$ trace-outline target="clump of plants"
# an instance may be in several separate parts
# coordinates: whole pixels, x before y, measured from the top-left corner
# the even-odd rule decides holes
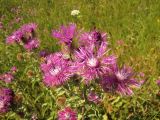
[[[57,39],[61,50],[54,52],[39,51],[40,53],[41,61],[39,61],[40,65],[39,67],[41,71],[43,85],[53,93],[56,101],[54,105],[56,109],[52,110],[55,111],[54,118],[60,120],[73,120],[82,119],[97,118],[102,119],[105,114],[105,109],[103,104],[106,99],[107,95],[119,96],[117,95],[126,96],[130,96],[134,94],[132,90],[141,86],[140,80],[136,79],[136,74],[132,70],[132,68],[126,65],[119,66],[117,61],[118,59],[116,55],[112,53],[112,51],[108,45],[109,43],[107,34],[99,31],[96,29],[88,32],[80,30],[78,30],[75,24],[72,23],[67,26],[62,26],[57,30],[52,30],[52,37]],[[31,23],[22,26],[16,31],[11,34],[6,40],[6,44],[17,44],[27,50],[27,52],[34,52],[34,48],[35,49],[39,47],[40,43],[36,35],[37,24]],[[9,109],[14,101],[12,100],[14,95],[9,88],[1,88],[0,97],[0,112],[5,113],[9,111]],[[0,78],[2,80],[5,82],[10,83],[14,77],[17,68],[13,67],[10,72],[4,73]],[[39,118],[35,116],[31,116],[37,119]]]

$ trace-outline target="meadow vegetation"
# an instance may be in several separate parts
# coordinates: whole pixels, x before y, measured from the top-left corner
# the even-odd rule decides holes
[[[0,119],[5,120],[37,120],[56,120],[58,111],[64,108],[64,106],[72,106],[77,112],[79,120],[149,120],[160,120],[160,86],[158,86],[156,81],[160,78],[160,0],[0,0],[0,70],[0,74],[7,72],[14,66],[16,66],[17,70],[14,74],[14,80],[8,84],[1,80],[0,83],[0,87],[4,87],[12,89],[14,93],[14,103],[7,114],[0,114]],[[69,82],[65,85],[61,87],[46,87],[43,82],[43,74],[40,68],[40,64],[44,62],[43,58],[39,56],[39,52],[44,50],[50,53],[60,51],[61,47],[56,38],[52,37],[52,30],[58,29],[62,25],[67,25],[71,23],[74,23],[80,31],[90,31],[95,29],[101,32],[107,32],[107,38],[108,46],[111,50],[108,53],[116,55],[118,64],[121,68],[124,65],[131,66],[135,74],[141,83],[141,88],[133,88],[134,94],[130,96],[108,93],[103,91],[95,84],[91,85],[99,95],[101,97],[102,103],[98,105],[93,103],[87,102],[74,94],[79,90],[78,86],[74,83]],[[38,48],[32,51],[27,51],[21,46],[17,44],[11,45],[6,44],[6,38],[11,35],[12,32],[18,29],[23,25],[30,23],[37,23],[36,36],[40,42],[40,44]],[[78,16],[71,15],[71,10],[79,10],[80,12]],[[82,90],[85,86],[81,85],[80,87]]]

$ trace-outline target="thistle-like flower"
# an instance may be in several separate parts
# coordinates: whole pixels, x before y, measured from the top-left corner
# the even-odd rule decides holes
[[[23,34],[23,33],[19,28],[17,31],[13,32],[11,36],[7,37],[6,42],[8,44],[12,44],[16,42],[18,43],[22,40]]]
[[[133,93],[132,88],[131,90],[131,86],[135,86],[138,87],[142,84],[140,84],[133,78],[133,74],[130,68],[125,67],[121,69],[119,69],[116,67],[115,67],[112,74],[104,76],[101,82],[102,87],[104,91],[109,92],[116,92],[122,95],[132,95]]]
[[[12,66],[14,67],[11,67],[10,71],[7,72],[0,75],[0,80],[4,81],[5,83],[9,83],[13,81],[14,77],[14,75],[17,71],[17,67],[16,66]]]
[[[0,88],[0,113],[4,113],[8,112],[11,105],[13,101],[13,97],[14,95],[12,90],[7,88]]]
[[[107,45],[106,39],[107,37],[106,38],[106,33],[101,33],[95,30],[94,31],[82,33],[80,36],[79,41],[80,46],[82,46],[86,47],[90,49],[92,49],[96,47],[98,49],[100,46],[102,42],[106,42]]]
[[[60,40],[60,42],[65,44],[66,45],[70,47],[71,44],[76,31],[76,25],[74,24],[69,24],[69,26],[61,26],[59,30],[53,30],[52,32],[52,36]]]
[[[38,26],[34,23],[28,23],[30,24],[26,24],[24,25],[20,28],[23,33],[31,33],[35,31],[37,27]]]
[[[58,120],[77,120],[77,112],[68,107],[58,112]]]
[[[32,40],[28,40],[28,41],[24,46],[25,49],[29,51],[30,51],[35,48],[38,48],[39,46],[39,41],[36,39],[30,39]]]
[[[11,36],[7,37],[6,42],[7,44],[11,44],[16,43],[20,44],[22,43],[25,49],[29,51],[31,51],[33,49],[38,47],[39,46],[39,42],[35,37],[35,33],[34,35],[35,30],[37,27],[37,25],[33,23],[28,23],[30,24],[26,24],[19,28],[17,31],[13,32]]]
[[[71,77],[73,73],[72,74],[71,62],[67,59],[64,58],[62,53],[53,53],[55,54],[51,54],[47,56],[46,55],[46,59],[45,63],[43,63],[41,64],[41,68],[43,72],[43,81],[46,85],[51,87],[61,85],[65,82]]]
[[[75,51],[75,61],[74,68],[79,75],[82,76],[82,77],[85,81],[87,83],[92,80],[95,79],[100,78],[102,74],[107,74],[111,71],[112,65],[114,65],[116,62],[116,57],[112,56],[107,56],[106,53],[107,53],[106,48],[107,47],[106,42],[102,42],[99,49],[96,51],[88,49],[84,47],[80,47],[79,50]]]
[[[1,75],[0,76],[0,80],[2,80],[6,83],[9,83],[13,81],[14,77],[12,73],[8,72],[6,73],[5,73]]]

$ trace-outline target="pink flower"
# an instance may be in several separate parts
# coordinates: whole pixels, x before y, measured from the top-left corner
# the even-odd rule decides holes
[[[18,67],[14,66],[9,70],[12,72],[17,72],[17,68]]]
[[[79,74],[84,79],[86,83],[87,83],[94,79],[100,78],[100,76],[104,74],[108,74],[111,70],[113,64],[114,65],[116,62],[116,58],[113,56],[107,56],[106,53],[106,44],[107,43],[103,42],[100,47],[97,51],[92,51],[94,50],[87,49],[83,47],[79,48],[80,49],[75,52],[75,61],[74,68],[78,75]]]
[[[7,37],[6,42],[8,44],[12,44],[16,42],[18,43],[19,42],[22,40],[23,34],[21,30],[19,28],[17,31],[13,32],[11,36]]]
[[[46,55],[46,59],[45,63],[41,64],[41,68],[43,72],[43,81],[46,85],[51,87],[61,85],[68,80],[69,80],[69,78],[73,75],[71,66],[71,62],[67,59],[64,58],[62,53],[53,53],[55,54],[51,54],[47,56]]]
[[[77,112],[76,112],[70,108],[68,107],[58,112],[58,120],[77,120]]]
[[[101,82],[102,88],[105,90],[103,91],[110,92],[116,92],[122,95],[132,95],[133,93],[132,89],[131,91],[131,86],[135,86],[139,87],[141,84],[138,83],[133,77],[133,73],[132,73],[130,68],[127,68],[125,67],[121,69],[119,69],[116,67],[113,72],[112,74],[105,76],[103,78]]]
[[[31,33],[35,31],[37,27],[38,26],[34,23],[28,23],[30,24],[26,24],[24,25],[20,28],[23,33],[27,33],[25,32]]]
[[[0,88],[0,113],[4,113],[8,112],[11,105],[13,101],[14,94],[12,90],[8,88]]]
[[[52,35],[54,37],[60,40],[60,42],[64,43],[68,46],[70,46],[72,42],[73,38],[75,34],[76,29],[76,25],[75,24],[71,24],[68,26],[60,26],[62,27],[58,30],[53,30]]]
[[[1,75],[0,76],[0,80],[2,80],[6,83],[9,83],[13,81],[14,77],[13,73],[14,74],[16,71],[17,73],[17,69],[14,65],[10,70],[10,71],[5,73]]]
[[[13,81],[14,77],[13,77],[12,73],[9,72],[1,75],[0,76],[0,80],[3,80],[4,82],[9,83]]]
[[[91,91],[88,95],[88,97],[87,97],[90,102],[92,102],[96,103],[96,104],[100,102],[100,98],[99,97],[95,92]]]
[[[95,47],[99,47],[100,46],[102,42],[106,42],[106,33],[101,33],[95,30],[91,32],[86,32],[80,35],[79,42],[80,46],[83,46],[88,48],[88,46],[91,50],[92,49]]]
[[[21,45],[20,43],[23,43],[25,49],[29,51],[30,51],[35,48],[39,47],[39,42],[35,37],[35,33],[34,35],[35,30],[37,27],[38,26],[34,23],[28,23],[30,24],[26,24],[19,28],[17,31],[13,32],[11,36],[7,37],[6,42],[8,44],[10,44],[17,43]]]
[[[39,47],[39,41],[36,39],[32,39],[28,41],[24,46],[25,49],[29,51],[31,51],[31,50]]]

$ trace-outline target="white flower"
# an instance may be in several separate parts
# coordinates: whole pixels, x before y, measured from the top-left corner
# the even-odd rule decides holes
[[[71,13],[72,16],[76,16],[81,13],[80,12],[79,10],[72,10]]]

